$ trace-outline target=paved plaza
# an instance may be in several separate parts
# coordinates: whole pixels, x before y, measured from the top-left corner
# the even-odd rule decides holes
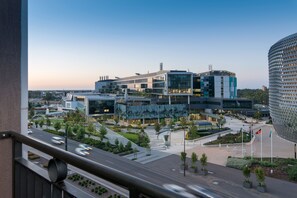
[[[262,157],[271,157],[271,139],[272,141],[272,157],[290,158],[294,158],[294,143],[288,141],[283,139],[276,134],[272,125],[268,125],[264,122],[260,122],[256,124],[253,124],[252,128],[254,132],[254,137],[251,143],[247,143],[242,145],[240,144],[233,145],[211,146],[205,146],[202,144],[216,139],[218,135],[216,134],[212,136],[205,138],[201,138],[196,141],[186,141],[186,151],[189,157],[192,152],[196,152],[197,155],[200,156],[205,152],[208,157],[208,161],[212,163],[225,166],[227,161],[227,157],[230,156],[235,157],[250,156],[252,151],[254,157],[261,157],[261,135],[262,135]],[[169,132],[165,132],[157,136],[153,128],[149,128],[144,131],[149,135],[151,141],[152,155],[168,156],[161,153],[174,154],[179,154],[183,151],[184,147],[184,134],[183,130],[176,131],[171,133]],[[246,131],[250,131],[251,124],[245,123],[240,120],[228,117],[226,117],[226,123],[224,126],[228,127],[232,130],[225,132],[228,133],[237,133],[241,128]],[[170,134],[171,145],[168,147],[165,146],[163,135]],[[255,134],[257,130],[262,129],[262,134]],[[151,157],[152,161],[155,159],[159,159],[159,157]],[[271,130],[272,132],[272,140],[269,135]],[[253,120],[247,118],[248,123]],[[144,162],[151,162],[148,160]]]

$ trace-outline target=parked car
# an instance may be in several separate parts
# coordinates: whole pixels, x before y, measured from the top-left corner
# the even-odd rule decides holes
[[[188,185],[188,186],[191,190],[192,193],[200,197],[205,198],[221,198],[223,197],[210,190],[204,188],[198,185]]]
[[[92,150],[92,147],[88,146],[90,145],[84,144],[79,144],[79,147],[84,149],[85,150],[90,151],[88,150]]]
[[[54,136],[55,137],[52,137],[51,141],[56,144],[64,144],[64,140],[63,142],[62,138]]]
[[[163,187],[166,189],[179,195],[182,197],[191,198],[195,198],[197,197],[192,194],[186,191],[186,189],[182,187],[175,184],[163,184]]]
[[[27,134],[32,134],[34,132],[30,129],[28,129]]]
[[[88,152],[82,148],[79,147],[75,149],[75,153],[81,156],[84,156],[89,155],[89,152]]]

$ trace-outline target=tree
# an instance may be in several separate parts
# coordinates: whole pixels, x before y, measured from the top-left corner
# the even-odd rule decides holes
[[[205,153],[203,153],[200,159],[200,162],[202,166],[202,171],[206,171],[206,168],[205,168],[207,165],[207,157]]]
[[[191,156],[192,166],[191,167],[195,169],[197,168],[196,163],[198,160],[197,154],[194,152],[193,151]]]
[[[132,146],[132,145],[131,141],[128,141],[126,145],[126,150],[131,150]]]
[[[259,111],[256,111],[253,116],[255,119],[261,119],[262,115]]]
[[[88,132],[93,133],[95,130],[94,125],[91,123],[90,123],[87,128]]]
[[[36,121],[33,123],[35,123],[35,127],[38,128],[39,121],[38,120],[34,120]]]
[[[264,183],[265,179],[265,175],[264,170],[260,167],[259,167],[255,169],[255,172],[258,183],[259,181],[259,186],[265,186],[265,181]]]
[[[47,116],[46,119],[46,124],[48,128],[51,124],[51,122],[49,118]]]
[[[107,133],[107,131],[105,127],[103,126],[101,126],[100,129],[100,134],[99,134],[101,141],[105,138],[105,136]]]
[[[82,127],[80,127],[76,135],[76,136],[78,140],[82,140],[85,136],[85,129],[82,125]]]
[[[54,125],[55,130],[57,131],[61,129],[61,123],[60,122],[56,122]]]
[[[77,133],[79,128],[78,125],[74,125],[72,129],[72,131],[76,134]]]
[[[244,177],[245,175],[245,182],[250,182],[249,178],[250,178],[251,171],[249,166],[245,165],[247,166],[244,166],[243,171],[242,169],[243,172]]]
[[[155,122],[155,124],[154,128],[156,132],[156,134],[158,134],[161,128],[160,129],[160,124],[157,122]]]
[[[119,142],[119,141],[116,137],[114,144],[115,142],[115,144],[118,148]]]
[[[123,145],[121,141],[119,144],[119,148],[118,146],[120,152],[123,152],[125,149],[124,145]]]
[[[44,124],[44,120],[40,120],[39,124],[40,128],[42,128]]]
[[[186,159],[187,153],[185,152],[181,152],[181,156],[180,156],[182,163],[183,166],[187,165],[186,164]]]
[[[188,133],[188,137],[186,138],[191,139],[197,138],[200,136],[197,134],[197,130],[198,130],[196,125],[191,125],[191,126]]]

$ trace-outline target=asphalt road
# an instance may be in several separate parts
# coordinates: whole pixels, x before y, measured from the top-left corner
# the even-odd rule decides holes
[[[242,187],[243,178],[242,173],[243,172],[209,163],[207,168],[211,173],[207,176],[195,175],[191,173],[187,173],[186,177],[183,176],[183,173],[180,169],[180,157],[176,155],[172,155],[144,165],[96,148],[94,148],[87,157],[87,158],[95,161],[99,163],[116,169],[126,173],[159,185],[168,184],[176,184],[180,186],[186,187],[187,184],[197,184],[204,187],[209,188],[224,197],[239,197],[243,198],[258,197],[292,197],[292,193],[297,194],[297,185],[293,183],[274,179],[266,177],[266,185],[267,183],[269,193],[260,193],[254,189],[246,189]],[[33,128],[33,134],[29,135],[45,142],[50,143],[64,150],[65,145],[56,145],[50,141],[51,137],[55,135]],[[72,140],[68,140],[68,150],[74,153],[74,149],[78,146],[78,142]],[[253,185],[256,185],[255,181]],[[255,178],[253,178],[254,182]]]

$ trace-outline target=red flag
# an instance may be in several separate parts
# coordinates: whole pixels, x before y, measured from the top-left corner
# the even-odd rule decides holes
[[[261,134],[262,133],[262,129],[258,129],[260,130],[256,131],[256,134]]]

